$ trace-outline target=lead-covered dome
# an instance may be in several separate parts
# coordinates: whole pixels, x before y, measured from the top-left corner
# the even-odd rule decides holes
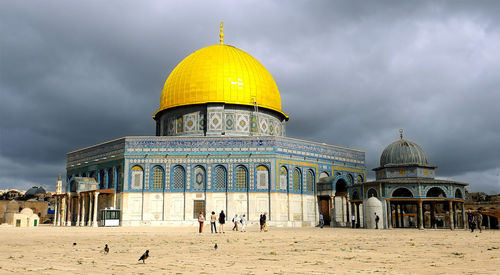
[[[380,167],[383,167],[387,165],[408,165],[412,164],[417,165],[429,165],[426,155],[424,151],[420,146],[413,142],[401,138],[401,139],[392,143],[385,148],[380,158]]]
[[[232,46],[221,44],[203,48],[191,54],[178,64],[166,80],[162,93],[160,108],[155,115],[164,110],[175,107],[199,104],[214,103],[236,104],[261,107],[275,111],[287,117],[282,111],[280,94],[277,86],[272,76],[261,63],[247,53]]]

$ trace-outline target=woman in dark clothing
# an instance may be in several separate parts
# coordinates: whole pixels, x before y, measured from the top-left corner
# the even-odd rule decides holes
[[[222,209],[219,215],[219,222],[220,226],[219,233],[225,233],[224,228],[225,221],[225,217],[226,217],[223,211]]]

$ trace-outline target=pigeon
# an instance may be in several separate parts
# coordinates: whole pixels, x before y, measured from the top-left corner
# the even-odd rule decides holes
[[[74,241],[73,246],[76,246],[78,244],[75,242]]]
[[[149,250],[146,250],[144,254],[140,257],[138,261],[141,261],[142,260],[144,264],[145,262],[145,261],[149,256]]]
[[[104,251],[105,254],[108,254],[109,253],[109,249],[108,244],[105,244]]]
[[[215,243],[214,248],[216,251],[218,247],[217,243]]]

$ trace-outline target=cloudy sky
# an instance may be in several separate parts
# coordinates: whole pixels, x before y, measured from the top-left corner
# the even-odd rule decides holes
[[[382,149],[398,138],[398,128],[404,128],[406,138],[422,145],[432,163],[438,165],[437,176],[470,183],[469,190],[500,194],[500,16],[500,1],[208,1],[166,1],[0,1],[0,188],[25,189],[38,184],[54,190],[58,173],[64,173],[66,152],[127,135],[154,135],[155,125],[151,117],[158,108],[164,82],[177,63],[197,49],[218,43],[219,21],[225,21],[225,42],[244,50],[259,60],[272,74],[281,92],[283,109],[291,118],[287,126],[288,136],[365,150],[368,170],[377,166]]]

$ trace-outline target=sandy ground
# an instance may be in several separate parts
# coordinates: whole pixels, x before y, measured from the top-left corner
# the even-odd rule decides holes
[[[145,227],[93,228],[41,226],[37,228],[12,228],[0,227],[0,274],[12,273],[25,274],[184,274],[311,274],[341,273],[442,274],[500,274],[500,230],[469,233],[463,230],[428,230],[422,231],[410,229],[376,230],[333,228],[270,228],[269,233],[258,232],[257,226],[250,226],[247,232],[234,232],[227,229],[225,234],[197,233],[195,227]],[[146,249],[150,249],[150,258],[143,264],[136,261]],[[110,247],[110,254],[101,253],[106,242]],[[218,249],[214,250],[214,243],[218,243]]]

